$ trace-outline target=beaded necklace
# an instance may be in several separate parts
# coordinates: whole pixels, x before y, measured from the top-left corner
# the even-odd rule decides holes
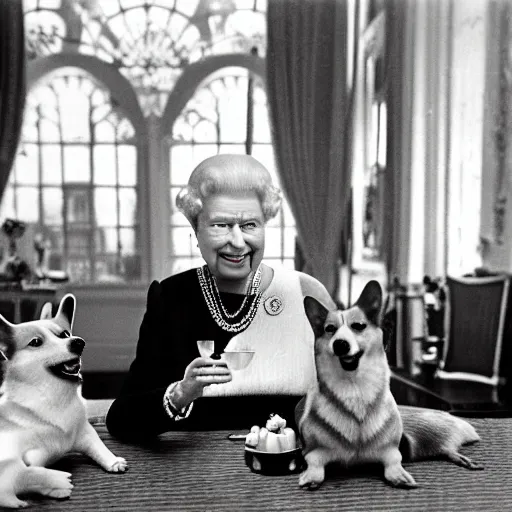
[[[210,313],[212,317],[219,327],[226,331],[237,333],[242,331],[252,322],[260,304],[262,296],[260,291],[261,277],[261,267],[259,266],[253,277],[251,284],[240,307],[236,312],[231,314],[227,312],[222,302],[215,278],[211,273],[207,265],[202,266],[197,269],[198,278],[202,292]]]

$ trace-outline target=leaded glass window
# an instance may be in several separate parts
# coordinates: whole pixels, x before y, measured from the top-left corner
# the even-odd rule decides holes
[[[1,206],[0,215],[27,219],[35,229],[42,230],[52,245],[52,268],[67,270],[76,283],[125,282],[147,277],[162,270],[175,272],[199,261],[195,240],[182,215],[174,211],[173,199],[199,160],[220,152],[249,152],[264,163],[278,183],[272,150],[264,84],[261,77],[249,75],[246,68],[229,68],[230,63],[245,66],[241,53],[256,61],[266,53],[266,0],[24,0],[28,67],[45,56],[47,62],[60,54],[81,56],[76,68],[62,70],[29,87],[26,125],[19,157]],[[282,213],[267,226],[266,259],[292,267],[295,248],[295,225],[286,202]],[[190,91],[190,96],[179,96],[180,105],[186,105],[177,118],[172,102],[177,91]],[[41,98],[53,94],[54,105],[62,105],[59,118]],[[171,201],[169,216],[166,194],[149,197],[148,190],[166,190],[169,186]],[[205,63],[207,70],[218,69],[203,82],[204,74],[194,72]],[[27,200],[38,207],[25,211],[19,205]],[[150,138],[149,127],[169,127],[166,133],[157,129]],[[136,151],[151,151],[151,162]],[[104,84],[108,84],[121,106],[113,100]],[[212,68],[210,62],[221,55],[223,61]],[[145,249],[148,241],[151,247],[141,259],[141,247]],[[162,158],[161,144],[170,151]],[[102,104],[92,103],[99,93]],[[252,122],[247,122],[248,108],[252,114]],[[169,167],[164,178],[159,169]],[[155,249],[150,243],[163,240]],[[154,210],[149,202],[158,202]]]
[[[25,0],[28,53],[33,56],[42,56],[68,49],[96,57],[116,67],[133,84],[145,113],[162,114],[168,94],[173,88],[177,80],[187,66],[213,55],[240,53],[248,53],[255,45],[263,56],[265,49],[266,0],[67,0]],[[70,23],[64,24],[62,17],[66,18]]]
[[[174,124],[170,149],[171,255],[173,262],[173,273],[202,264],[194,233],[185,217],[175,207],[175,198],[179,191],[187,182],[194,167],[204,159],[219,153],[250,153],[267,167],[272,176],[274,183],[280,184],[276,171],[269,127],[266,93],[261,78],[250,74],[247,70],[239,68],[222,68],[208,78],[189,101]],[[284,200],[284,205],[279,215],[268,223],[266,233],[265,261],[284,265],[293,269],[294,264],[295,242],[296,233],[294,220],[287,202]],[[248,108],[252,112],[253,122],[248,121]]]
[[[1,205],[1,218],[12,217],[28,222],[34,232],[39,232],[48,243],[50,251],[49,270],[65,270],[72,280],[79,283],[132,281],[140,278],[140,261],[138,207],[137,151],[133,126],[123,113],[113,106],[108,91],[90,76],[76,68],[61,68],[35,87],[28,96],[20,151]]]

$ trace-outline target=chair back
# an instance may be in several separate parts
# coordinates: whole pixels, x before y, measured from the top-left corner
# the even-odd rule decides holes
[[[499,383],[500,364],[509,291],[509,277],[505,275],[478,278],[474,277],[461,278],[447,277],[446,283],[447,291],[447,322],[446,329],[447,337],[442,361],[437,375],[442,378],[469,380],[494,385]]]

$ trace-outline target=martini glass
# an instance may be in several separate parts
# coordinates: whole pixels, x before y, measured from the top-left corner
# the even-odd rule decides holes
[[[250,350],[234,350],[232,351],[228,350],[220,353],[220,359],[226,362],[231,371],[236,371],[241,370],[247,367],[253,358],[255,352]],[[197,344],[200,355],[205,358],[214,356],[214,340],[198,340]]]

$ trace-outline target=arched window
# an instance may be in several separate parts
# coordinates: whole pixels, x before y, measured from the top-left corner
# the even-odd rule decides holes
[[[275,184],[279,184],[274,162],[269,125],[266,96],[262,79],[245,69],[234,67],[225,67],[210,75],[198,88],[174,123],[170,148],[169,169],[171,213],[170,218],[172,271],[177,272],[200,264],[200,255],[194,234],[186,219],[175,207],[175,198],[179,191],[187,182],[191,172],[203,159],[221,153],[244,153],[251,154],[265,165],[272,175]],[[295,222],[285,200],[283,208],[277,217],[269,222],[266,232],[265,261],[281,264],[293,268],[295,247]]]
[[[195,242],[183,216],[174,210],[174,197],[200,159],[221,152],[250,152],[265,164],[279,184],[274,162],[263,78],[253,71],[249,74],[245,57],[257,62],[258,73],[263,74],[264,60],[252,54],[265,55],[266,35],[266,0],[24,0],[29,78],[33,68],[41,82],[29,83],[27,119],[19,158],[2,202],[0,214],[25,220],[51,242],[51,268],[67,271],[74,283],[127,282],[166,275],[200,262]],[[283,212],[267,226],[266,259],[293,267],[296,227],[286,203]],[[200,77],[191,71],[205,65],[208,71]],[[23,211],[27,200],[38,207]],[[40,73],[46,64],[51,75]],[[80,63],[73,64],[73,56],[80,57]],[[247,110],[252,114],[248,124]]]
[[[78,68],[62,68],[46,77],[28,95],[20,150],[2,202],[1,217],[12,217],[28,222],[33,233],[40,233],[50,251],[49,269],[65,271],[74,282],[120,282],[140,279],[140,269],[137,203],[137,153],[133,126],[120,110],[113,107],[108,91],[92,77]]]

